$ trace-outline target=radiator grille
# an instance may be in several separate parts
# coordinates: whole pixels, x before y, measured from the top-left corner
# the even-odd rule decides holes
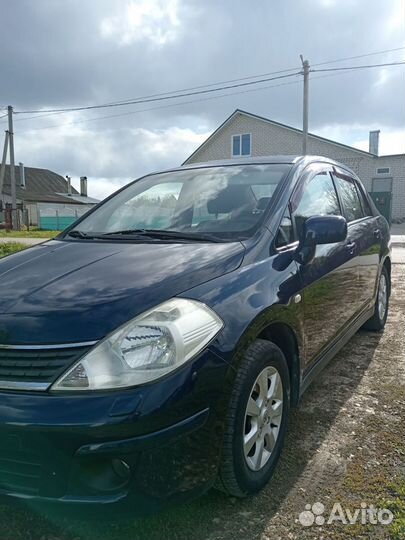
[[[0,388],[13,388],[18,389],[20,384],[21,389],[29,388],[29,384],[37,385],[39,389],[45,389],[51,384],[71,365],[89,350],[90,346],[77,347],[33,349],[9,348],[0,348]]]
[[[40,483],[42,468],[36,455],[19,452],[14,454],[12,458],[0,456],[0,489],[6,491],[15,491],[21,493],[33,494],[38,493],[40,487]]]

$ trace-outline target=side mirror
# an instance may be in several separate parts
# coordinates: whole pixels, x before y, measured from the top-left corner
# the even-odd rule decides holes
[[[302,230],[302,234],[296,251],[295,258],[300,264],[306,264],[313,259],[317,245],[325,244],[338,243],[345,240],[347,236],[347,223],[345,218],[341,216],[312,216],[304,221]]]

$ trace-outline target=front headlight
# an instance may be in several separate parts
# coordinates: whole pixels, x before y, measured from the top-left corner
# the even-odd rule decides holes
[[[221,319],[205,304],[187,299],[176,298],[165,302],[130,321],[101,342],[57,380],[52,386],[52,390],[67,391],[112,389],[135,386],[155,380],[176,369],[198,353],[211,341],[223,326]]]

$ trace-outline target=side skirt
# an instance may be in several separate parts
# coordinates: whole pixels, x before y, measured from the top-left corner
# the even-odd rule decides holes
[[[357,318],[350,326],[330,347],[327,351],[320,356],[304,375],[300,387],[300,398],[305,391],[312,382],[330,361],[363,325],[366,321],[372,317],[374,312],[374,305]]]

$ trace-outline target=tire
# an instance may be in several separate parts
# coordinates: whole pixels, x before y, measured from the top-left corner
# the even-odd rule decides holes
[[[385,326],[388,314],[390,292],[391,288],[390,278],[387,269],[383,265],[379,280],[377,295],[374,312],[373,316],[364,324],[363,328],[367,330],[376,331],[382,331]],[[382,294],[385,296],[385,307],[382,309],[381,303],[382,299]],[[383,287],[383,280],[385,280],[385,291],[386,292],[382,293]]]
[[[230,401],[225,430],[219,475],[216,487],[231,496],[242,497],[258,492],[267,484],[274,471],[280,455],[284,441],[289,410],[290,393],[289,372],[286,360],[281,350],[274,344],[265,340],[258,339],[248,349],[238,370]],[[254,433],[253,439],[258,440],[247,455],[247,435]],[[262,397],[267,391],[259,391],[268,387],[266,404]],[[251,396],[256,405],[252,408]],[[257,380],[259,375],[262,375],[259,385]],[[252,409],[256,415],[249,416]],[[249,412],[246,408],[250,404]]]

